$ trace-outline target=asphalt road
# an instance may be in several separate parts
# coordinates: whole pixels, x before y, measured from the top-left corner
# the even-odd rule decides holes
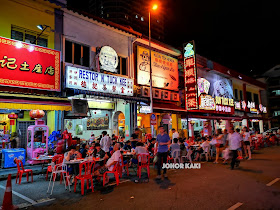
[[[188,169],[168,170],[169,179],[158,182],[154,180],[156,174],[155,170],[151,169],[151,178],[148,183],[146,178],[141,179],[138,183],[133,182],[135,176],[131,180],[123,179],[121,184],[117,187],[111,186],[104,188],[97,186],[94,193],[89,191],[83,196],[80,195],[80,190],[76,193],[65,191],[63,186],[57,182],[55,186],[53,196],[49,197],[46,193],[48,184],[42,177],[35,176],[34,183],[26,183],[26,178],[21,185],[15,185],[15,180],[13,180],[13,190],[27,197],[21,198],[17,195],[13,195],[13,203],[22,207],[29,205],[28,209],[98,209],[227,209],[235,205],[240,205],[237,209],[280,209],[280,180],[269,186],[266,185],[280,176],[280,147],[275,146],[257,151],[253,154],[253,160],[241,162],[239,169],[234,170],[230,170],[228,165],[208,163],[202,163],[201,169]],[[0,193],[1,203],[4,193],[4,189],[0,188]],[[0,185],[5,186],[6,182],[1,180]],[[30,206],[30,198],[35,205]]]

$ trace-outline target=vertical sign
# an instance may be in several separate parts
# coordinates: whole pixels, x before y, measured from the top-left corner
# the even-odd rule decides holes
[[[196,63],[195,54],[194,41],[193,41],[184,45],[184,68],[185,78],[186,104],[186,110],[189,110],[198,109],[198,105],[197,86],[197,74]]]

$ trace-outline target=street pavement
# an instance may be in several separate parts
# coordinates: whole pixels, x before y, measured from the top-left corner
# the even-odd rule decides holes
[[[85,195],[81,196],[79,187],[77,193],[65,191],[64,187],[57,180],[52,197],[46,194],[48,183],[43,177],[36,175],[33,183],[26,183],[26,178],[24,177],[21,185],[15,185],[15,179],[12,180],[12,187],[14,192],[20,194],[13,194],[13,203],[22,207],[26,207],[29,209],[98,209],[227,209],[239,206],[238,209],[280,209],[280,180],[267,187],[267,184],[280,177],[280,146],[275,146],[255,151],[253,155],[253,160],[246,160],[242,161],[239,168],[231,171],[229,165],[215,164],[211,162],[201,163],[201,169],[177,169],[168,170],[168,175],[169,179],[158,181],[154,179],[156,175],[156,171],[151,168],[151,175],[149,183],[145,173],[143,178],[136,183],[135,172],[130,172],[132,176],[128,179],[123,178],[119,186],[115,186],[113,182],[111,186],[104,188],[99,185],[95,186],[95,192],[86,191]],[[6,181],[0,181],[0,198],[2,203],[4,192]]]

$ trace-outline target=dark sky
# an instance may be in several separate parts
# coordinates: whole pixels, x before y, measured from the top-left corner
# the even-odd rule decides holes
[[[166,42],[176,47],[180,47],[184,43],[191,40],[195,40],[197,53],[212,60],[220,63],[228,67],[248,75],[256,74],[260,74],[265,71],[280,63],[280,34],[278,33],[280,26],[280,14],[278,5],[269,4],[270,1],[262,1],[261,5],[259,1],[245,0],[237,0],[233,1],[223,0],[169,0],[166,22]]]

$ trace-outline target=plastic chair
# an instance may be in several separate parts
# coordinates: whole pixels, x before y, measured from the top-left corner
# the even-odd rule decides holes
[[[119,168],[119,174],[121,179],[122,177],[123,168],[126,167],[127,176],[129,176],[129,162],[128,160],[126,164],[124,164],[123,157],[122,155],[121,157],[121,164]]]
[[[76,188],[77,180],[80,180],[81,182],[81,194],[84,195],[84,182],[86,179],[87,183],[87,189],[89,189],[89,179],[91,182],[91,188],[93,193],[94,191],[93,181],[92,172],[94,169],[95,162],[93,161],[86,161],[81,163],[80,162],[79,169],[79,175],[75,177],[74,182],[74,192],[76,192]]]
[[[141,172],[142,168],[146,168],[147,169],[148,179],[150,174],[149,168],[150,156],[151,155],[144,153],[146,154],[138,154],[137,157],[138,162],[137,171],[137,176],[138,174],[140,180],[141,177]]]
[[[69,183],[70,183],[69,174],[68,176],[67,169],[67,165],[61,163],[59,164],[58,164],[53,167],[50,179],[48,188],[47,192],[48,194],[49,190],[52,180],[53,182],[53,183],[50,195],[52,195],[53,190],[57,174],[60,174],[64,181],[65,188],[67,191],[67,186],[68,184],[69,192],[71,191]],[[66,177],[66,181],[65,179]]]
[[[17,180],[19,176],[19,184],[21,184],[22,175],[25,173],[26,173],[27,183],[29,180],[29,171],[31,174],[31,179],[33,183],[33,173],[32,169],[24,169],[22,161],[18,159],[16,159],[17,169],[18,169],[16,177],[16,182],[17,184]]]
[[[171,156],[173,159],[174,163],[178,162],[176,161],[177,159],[180,164],[180,149],[175,149],[174,151],[173,149]]]
[[[105,186],[106,176],[108,174],[114,174],[116,181],[117,187],[119,184],[119,174],[118,170],[119,164],[119,160],[114,166],[113,170],[112,171],[108,171],[103,174],[103,187]]]
[[[48,173],[52,172],[53,171],[53,167],[58,164],[62,163],[64,158],[63,155],[55,155],[52,160],[52,165],[48,166],[46,174],[46,180],[48,180]],[[53,164],[54,162],[54,166]]]

